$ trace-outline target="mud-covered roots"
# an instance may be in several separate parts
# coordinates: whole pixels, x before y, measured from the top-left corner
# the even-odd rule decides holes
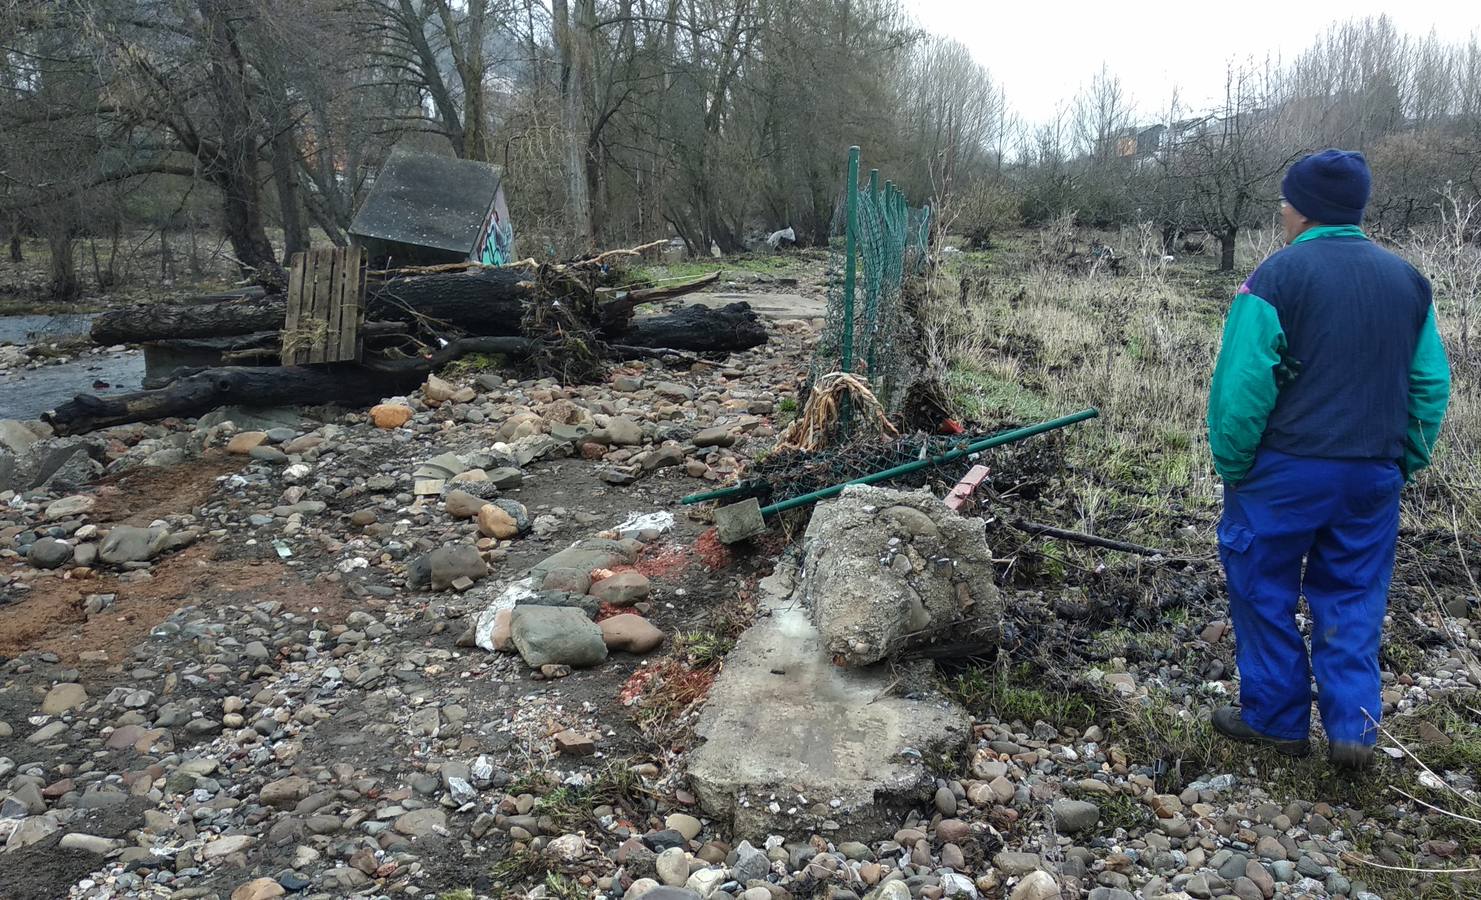
[[[859,377],[844,372],[834,372],[821,377],[813,387],[802,412],[783,434],[778,444],[778,450],[796,450],[810,453],[825,450],[846,437],[856,441],[898,437],[898,432],[888,419],[882,406],[867,383]]]

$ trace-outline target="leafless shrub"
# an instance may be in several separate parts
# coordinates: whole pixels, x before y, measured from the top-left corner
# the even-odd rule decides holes
[[[1409,240],[1402,248],[1432,281],[1437,317],[1442,329],[1453,334],[1459,359],[1468,365],[1474,362],[1471,344],[1473,317],[1478,296],[1481,296],[1481,247],[1476,234],[1481,230],[1481,199],[1465,195],[1452,183],[1447,183],[1440,193],[1437,224],[1430,228],[1416,229]]]

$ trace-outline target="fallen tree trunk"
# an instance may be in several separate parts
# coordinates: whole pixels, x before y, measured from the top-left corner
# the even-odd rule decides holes
[[[739,302],[716,309],[700,305],[692,305],[668,315],[634,319],[620,337],[623,342],[631,345],[701,352],[710,351],[740,351],[765,344],[768,338],[767,331],[759,316],[747,303]]]
[[[257,407],[301,404],[307,401],[357,406],[374,404],[384,397],[414,391],[432,371],[465,355],[475,353],[498,354],[515,359],[528,359],[544,348],[538,340],[521,337],[475,337],[455,340],[432,356],[371,362],[366,364],[338,363],[315,366],[244,367],[232,366],[190,370],[157,389],[106,397],[82,394],[42,416],[59,435],[73,435],[134,422],[198,417],[220,406],[236,403]],[[615,346],[607,348],[615,358],[677,357],[682,361],[693,361],[671,351],[635,346]]]
[[[461,272],[427,274],[392,279],[370,286],[366,299],[366,320],[424,324],[434,331],[484,336],[519,336],[527,301],[533,298],[538,284],[526,269],[484,268]],[[241,300],[180,304],[152,304],[107,312],[94,319],[90,334],[95,344],[106,345],[216,338],[281,330],[287,311],[285,294],[273,294]],[[719,271],[700,278],[668,286],[620,291],[598,291],[600,328],[604,335],[619,336],[630,320],[635,306],[675,298],[704,288],[718,281]]]
[[[109,311],[96,316],[91,327],[91,337],[95,344],[104,345],[156,342],[165,340],[214,338],[282,330],[286,311],[286,300],[280,293],[257,297],[197,303],[175,304],[157,303]]]
[[[466,273],[428,275],[390,280],[372,288],[366,298],[366,320],[417,321],[419,317],[431,323],[476,334],[517,335],[525,298],[534,285],[521,270],[485,269]],[[93,342],[103,345],[214,338],[281,330],[287,313],[286,295],[278,293],[250,299],[188,304],[152,304],[112,311],[96,316],[90,329]]]

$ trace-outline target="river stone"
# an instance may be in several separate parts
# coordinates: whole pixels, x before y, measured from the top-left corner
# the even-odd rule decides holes
[[[437,829],[446,827],[446,813],[440,808],[428,808],[408,812],[395,819],[394,827],[397,832],[410,837],[416,838],[430,835]]]
[[[672,887],[682,887],[687,883],[689,876],[689,864],[685,852],[682,848],[675,847],[665,850],[659,854],[655,862],[655,866],[659,881],[664,885]]]
[[[78,708],[87,702],[88,696],[82,685],[75,683],[63,683],[55,686],[47,693],[40,707],[40,712],[45,715],[56,716]]]
[[[634,421],[627,417],[610,417],[601,428],[592,435],[593,439],[614,446],[637,446],[642,444],[644,440],[642,428]]]
[[[608,569],[615,566],[632,564],[636,556],[621,542],[595,538],[582,541],[549,557],[532,567],[531,572],[539,580],[547,572],[557,569],[572,569],[588,572],[598,569]]]
[[[1037,854],[1015,851],[1004,850],[995,855],[993,862],[994,866],[1005,874],[1011,876],[1024,875],[1040,868],[1042,861]]]
[[[573,569],[554,569],[546,572],[542,580],[538,586],[543,589],[561,591],[586,595],[591,586],[591,578],[589,572]]]
[[[264,877],[250,881],[239,886],[231,893],[229,900],[273,900],[285,895],[285,889],[275,879]]]
[[[1058,828],[1063,832],[1072,834],[1093,829],[1098,823],[1100,816],[1100,808],[1094,804],[1086,801],[1061,798],[1053,802],[1052,809]]]
[[[617,573],[590,586],[589,593],[600,601],[614,606],[627,607],[648,598],[651,591],[651,584],[645,576],[637,572]]]
[[[89,495],[75,495],[59,499],[47,505],[43,517],[48,520],[54,520],[74,517],[91,511],[96,506],[96,498]]]
[[[251,835],[240,834],[226,836],[206,844],[202,851],[203,858],[208,861],[219,859],[247,850],[257,843],[257,838]]]
[[[514,518],[504,509],[491,503],[485,503],[477,513],[477,521],[480,534],[500,540],[509,540],[519,535],[520,531]]]
[[[113,526],[99,548],[99,558],[102,562],[113,565],[150,560],[157,556],[169,536],[163,528],[142,528],[124,525]]]
[[[414,416],[414,411],[409,407],[403,404],[381,404],[372,407],[369,414],[372,422],[376,427],[383,429],[395,429],[407,423]]]
[[[1061,896],[1060,888],[1054,877],[1045,871],[1040,870],[1028,873],[1009,895],[1009,900],[1058,900]]]
[[[29,564],[38,569],[57,569],[72,559],[74,551],[72,546],[63,541],[48,537],[35,541],[27,551],[27,560]]]
[[[653,625],[647,619],[635,614],[620,614],[604,619],[598,624],[604,641],[611,650],[625,651],[635,654],[646,654],[660,646],[664,639],[664,632]]]
[[[480,511],[487,505],[488,501],[461,490],[452,490],[444,497],[444,507],[448,514],[456,518],[463,519],[472,518],[479,515]]]
[[[430,571],[430,582],[433,590],[447,590],[460,578],[466,577],[476,581],[488,575],[487,565],[474,545],[466,543],[455,543],[432,551],[428,556]]]
[[[607,649],[601,630],[578,607],[521,606],[515,608],[511,616],[511,639],[524,661],[533,668],[554,664],[581,667],[595,666],[607,658]]]
[[[63,836],[58,846],[63,850],[75,850],[105,856],[119,847],[120,842],[104,837],[77,832],[73,832]]]
[[[699,431],[692,440],[696,447],[702,448],[713,447],[731,447],[735,442],[735,437],[726,427],[716,427]]]
[[[244,431],[236,434],[227,443],[225,449],[227,453],[237,455],[247,455],[255,448],[265,443],[269,439],[266,431]]]

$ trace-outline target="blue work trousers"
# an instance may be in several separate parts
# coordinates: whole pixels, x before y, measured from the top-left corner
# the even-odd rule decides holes
[[[1321,718],[1329,740],[1373,745],[1378,735],[1372,721],[1381,717],[1379,648],[1395,554],[1403,478],[1396,462],[1307,458],[1261,449],[1247,478],[1224,489],[1224,513],[1217,530],[1236,638],[1242,712],[1245,723],[1268,737],[1299,740],[1309,735],[1311,708],[1311,674],[1315,674]],[[1310,655],[1296,621],[1297,605],[1304,594],[1312,619]]]

